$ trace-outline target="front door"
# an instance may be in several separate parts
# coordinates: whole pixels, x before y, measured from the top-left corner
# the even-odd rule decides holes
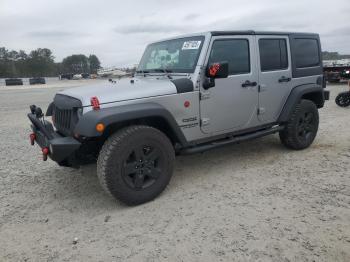
[[[272,123],[276,121],[287,99],[291,89],[291,81],[292,75],[291,70],[289,40],[287,36],[268,36],[264,35],[262,36],[256,36],[256,39],[259,52],[259,81],[260,87],[258,116],[259,120],[264,123]]]
[[[258,81],[257,64],[255,42],[255,36],[224,36],[212,38],[207,57],[207,65],[213,63],[226,61],[229,65],[229,78],[215,79],[215,86],[207,90],[201,87],[201,101],[200,105],[201,121],[201,128],[203,132],[212,134],[216,133],[219,134],[247,128],[257,124],[258,88]]]

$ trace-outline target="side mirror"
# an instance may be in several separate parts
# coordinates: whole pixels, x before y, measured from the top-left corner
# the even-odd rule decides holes
[[[228,62],[217,62],[211,64],[207,67],[206,74],[207,77],[215,79],[216,78],[227,78],[228,76],[228,68],[229,70]]]

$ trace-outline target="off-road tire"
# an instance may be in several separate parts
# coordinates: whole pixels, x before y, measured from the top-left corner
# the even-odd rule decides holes
[[[350,91],[346,92],[343,92],[337,95],[336,99],[335,100],[336,104],[341,107],[346,107],[350,106]]]
[[[280,139],[282,143],[287,147],[296,150],[301,150],[306,148],[310,146],[314,140],[316,136],[318,130],[319,120],[319,116],[317,107],[312,101],[302,99],[296,106],[289,121],[287,123],[285,129],[279,132]]]
[[[166,135],[157,129],[148,126],[137,125],[126,127],[118,131],[109,137],[104,144],[100,152],[97,163],[97,174],[100,182],[104,190],[112,196],[128,205],[138,205],[150,201],[159,195],[167,186],[172,176],[175,157],[174,149],[170,141]]]

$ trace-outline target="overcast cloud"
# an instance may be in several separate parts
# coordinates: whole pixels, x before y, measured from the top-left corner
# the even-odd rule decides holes
[[[178,0],[174,1],[156,0],[101,1],[73,0],[0,0],[0,45],[10,49],[29,51],[39,47],[46,47],[51,49],[56,57],[56,61],[60,61],[66,56],[77,53],[89,54],[94,53],[100,58],[103,66],[128,66],[138,63],[146,44],[153,41],[171,36],[193,32],[201,32],[211,30],[275,30],[317,32],[321,35],[323,50],[336,51],[350,54],[350,9],[349,0],[335,0],[331,1],[319,0],[259,0],[240,1],[232,0]]]

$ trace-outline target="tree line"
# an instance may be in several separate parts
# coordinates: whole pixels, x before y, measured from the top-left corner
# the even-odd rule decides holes
[[[89,55],[88,57],[82,54],[74,54],[63,59],[62,62],[55,63],[53,54],[51,50],[47,48],[40,48],[33,50],[28,54],[22,50],[17,51],[13,50],[8,50],[4,47],[0,47],[0,78],[25,77],[44,77],[57,76],[61,74],[97,73],[97,70],[101,67],[100,62],[97,56],[93,54]],[[350,55],[341,55],[337,52],[332,52],[324,51],[322,54],[324,60],[335,60],[339,59],[350,58]]]
[[[97,70],[101,67],[100,62],[97,56],[93,54],[89,55],[88,57],[82,54],[76,54],[66,57],[59,63],[55,63],[53,54],[51,50],[47,48],[39,48],[28,53],[22,50],[17,51],[13,50],[8,50],[4,47],[0,47],[0,78],[27,77],[46,77],[57,76],[61,74],[97,73]]]
[[[335,60],[346,59],[350,59],[350,55],[342,55],[337,52],[331,52],[326,51],[322,52],[322,54],[323,60]]]

